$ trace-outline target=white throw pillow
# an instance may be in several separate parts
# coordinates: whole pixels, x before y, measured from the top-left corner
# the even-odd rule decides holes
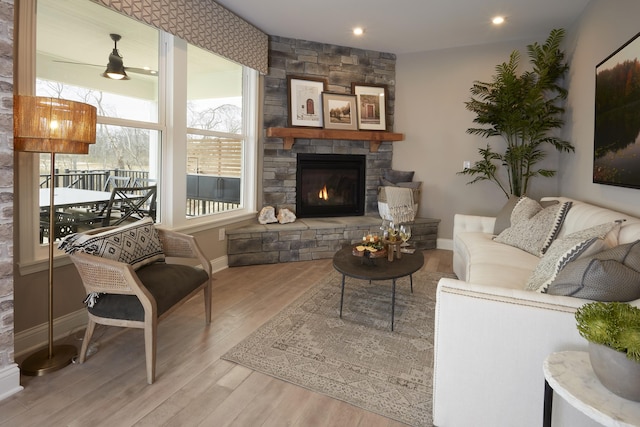
[[[571,206],[571,202],[566,202],[552,205],[543,209],[539,203],[527,197],[523,197],[516,205],[513,210],[511,217],[511,226],[495,237],[495,241],[519,248],[539,257],[543,255],[556,237],[564,221],[567,212]]]

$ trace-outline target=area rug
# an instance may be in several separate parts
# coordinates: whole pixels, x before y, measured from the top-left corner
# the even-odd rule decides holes
[[[326,395],[412,426],[431,426],[433,335],[436,286],[441,277],[455,277],[454,275],[419,271],[413,275],[413,295],[408,277],[397,280],[394,331],[390,331],[391,317],[391,281],[370,282],[362,280],[347,278],[345,288],[343,316],[339,317],[341,275],[334,271],[222,357],[227,360]]]

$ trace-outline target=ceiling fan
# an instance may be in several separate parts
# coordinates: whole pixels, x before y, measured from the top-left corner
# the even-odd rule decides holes
[[[106,78],[117,80],[130,80],[130,78],[126,72],[155,76],[159,75],[157,71],[146,68],[124,67],[123,58],[119,53],[117,47],[117,43],[122,37],[118,34],[111,33],[110,36],[114,43],[114,47],[111,53],[110,52],[108,63],[105,70],[101,75]],[[53,62],[100,67],[104,67],[102,65],[57,60]]]

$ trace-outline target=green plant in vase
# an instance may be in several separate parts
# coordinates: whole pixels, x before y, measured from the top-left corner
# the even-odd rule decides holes
[[[628,358],[640,363],[640,309],[626,303],[616,302],[593,302],[580,307],[575,314],[579,334],[590,342],[607,346],[617,351],[625,353]]]
[[[631,400],[640,401],[640,309],[627,303],[619,302],[591,302],[577,309],[575,316],[579,334],[589,342],[589,354],[592,366],[596,375],[605,387],[614,393]]]

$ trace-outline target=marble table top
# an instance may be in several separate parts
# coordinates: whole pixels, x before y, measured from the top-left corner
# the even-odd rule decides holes
[[[606,426],[640,426],[640,403],[625,399],[614,394],[604,387],[594,374],[587,352],[571,351],[555,352],[548,356],[543,365],[544,375],[546,380],[556,393],[577,409],[594,420]]]

